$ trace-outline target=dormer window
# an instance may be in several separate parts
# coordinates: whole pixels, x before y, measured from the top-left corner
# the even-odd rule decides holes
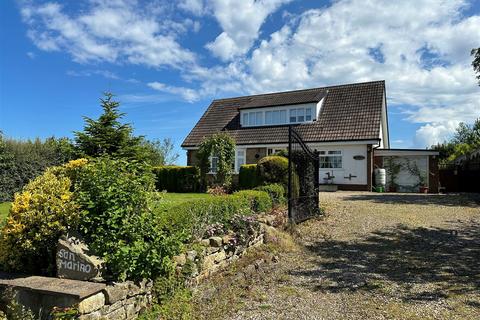
[[[241,125],[245,127],[253,126],[274,125],[280,125],[292,123],[299,123],[310,122],[314,120],[317,109],[317,105],[304,104],[300,107],[285,106],[279,107],[260,108],[241,110]]]

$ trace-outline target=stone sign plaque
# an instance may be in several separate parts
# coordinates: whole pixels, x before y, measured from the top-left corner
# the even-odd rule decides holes
[[[88,254],[88,248],[81,237],[78,235],[67,235],[60,238],[57,245],[56,266],[57,264],[57,276],[60,278],[79,280],[101,280],[100,272],[102,267],[103,262],[100,258]]]

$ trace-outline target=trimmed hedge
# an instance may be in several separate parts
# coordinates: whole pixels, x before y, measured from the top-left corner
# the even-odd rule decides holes
[[[152,168],[156,179],[155,186],[158,191],[179,192],[196,192],[200,190],[200,171],[198,167],[190,166],[160,166]]]
[[[241,165],[239,172],[239,188],[242,189],[250,189],[254,188],[259,185],[259,182],[257,170],[257,165],[255,164],[248,164],[244,165]]]
[[[263,158],[258,162],[257,169],[259,178],[262,184],[266,184],[279,183],[286,187],[288,183],[288,159],[284,157],[280,156],[268,156]]]
[[[233,196],[246,198],[249,202],[252,211],[256,213],[266,212],[273,208],[273,202],[268,192],[256,190],[243,190],[234,193]]]
[[[272,201],[267,193],[262,191],[248,190],[243,190],[230,195],[220,196],[213,196],[210,198],[185,202],[178,205],[165,208],[157,207],[157,226],[166,233],[171,235],[176,234],[176,238],[182,238],[185,244],[195,239],[200,239],[204,237],[209,227],[214,224],[222,224],[228,226],[234,216],[246,216],[270,210],[273,206]]]
[[[282,185],[278,184],[268,184],[270,185],[261,186],[254,189],[255,190],[263,191],[267,193],[270,197],[274,206],[277,206],[286,204],[285,188]]]

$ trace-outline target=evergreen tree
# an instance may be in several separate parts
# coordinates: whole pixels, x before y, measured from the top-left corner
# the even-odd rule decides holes
[[[108,92],[104,94],[105,97],[100,99],[103,114],[96,120],[84,116],[85,124],[83,132],[74,132],[76,147],[83,156],[88,156],[95,157],[105,155],[110,155],[116,157],[138,158],[139,153],[143,153],[141,149],[141,144],[144,137],[133,137],[133,127],[129,124],[124,124],[120,122],[124,115],[118,109],[120,105],[119,102],[113,100],[113,94]]]

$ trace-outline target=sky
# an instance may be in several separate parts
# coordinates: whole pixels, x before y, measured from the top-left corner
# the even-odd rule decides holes
[[[105,91],[113,92],[126,115],[125,120],[133,125],[136,134],[152,139],[172,138],[181,157],[178,164],[185,164],[185,153],[179,146],[213,99],[251,94],[281,91],[385,79],[386,83],[391,148],[423,148],[449,138],[460,122],[472,123],[480,114],[480,89],[471,65],[470,49],[480,47],[480,0],[414,0],[410,1],[370,0],[303,1],[287,0],[195,0],[161,1],[109,0],[59,1],[26,1],[3,0],[0,4],[0,128],[6,136],[17,138],[73,137],[73,131],[83,130],[83,116],[96,118],[100,115],[99,99]]]

